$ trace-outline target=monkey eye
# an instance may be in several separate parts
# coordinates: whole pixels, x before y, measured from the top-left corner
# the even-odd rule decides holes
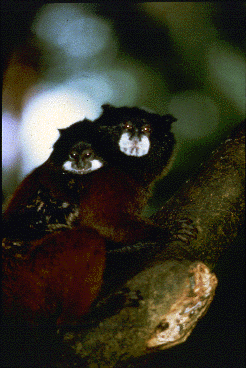
[[[87,151],[86,149],[83,153],[84,156],[86,157],[90,157],[92,155],[93,151],[89,149]]]
[[[69,158],[73,160],[77,160],[79,156],[79,153],[76,151],[74,150],[70,152],[69,157]]]
[[[133,126],[131,122],[126,122],[125,124],[124,122],[123,129],[128,130],[132,130],[133,128]]]
[[[146,124],[142,126],[141,131],[145,133],[150,133],[151,132],[151,128],[149,124]]]

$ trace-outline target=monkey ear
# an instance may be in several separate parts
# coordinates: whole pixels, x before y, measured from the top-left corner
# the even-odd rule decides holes
[[[104,104],[103,106],[102,104],[103,112],[104,112],[115,109],[116,108],[109,104]]]
[[[61,137],[66,129],[58,129],[60,135]]]
[[[178,120],[170,114],[166,114],[168,115],[165,115],[161,117],[163,122],[165,122],[166,125],[170,125],[170,127],[172,123]]]

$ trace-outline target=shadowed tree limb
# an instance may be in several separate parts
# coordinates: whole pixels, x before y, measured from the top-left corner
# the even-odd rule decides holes
[[[168,221],[174,219],[187,217],[193,220],[194,224],[198,230],[198,234],[197,239],[192,241],[186,249],[188,257],[201,260],[213,268],[223,251],[231,244],[244,220],[245,198],[244,186],[245,184],[245,122],[243,122],[233,131],[229,138],[224,141],[213,153],[211,157],[203,167],[197,178],[188,181],[174,197],[168,201],[163,209],[153,216],[153,221],[159,224],[164,224],[166,216]],[[170,250],[174,251],[174,247],[169,246]]]

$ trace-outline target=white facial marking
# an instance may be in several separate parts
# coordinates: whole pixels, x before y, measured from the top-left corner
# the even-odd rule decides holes
[[[77,169],[73,167],[72,168],[72,163],[70,160],[66,161],[63,165],[63,170],[71,172],[75,174],[80,174],[80,175],[89,173],[98,169],[102,167],[103,165],[103,163],[99,160],[95,159],[91,161],[91,167],[86,169]]]
[[[91,161],[92,165],[90,169],[92,171],[96,170],[102,167],[103,165],[103,163],[99,160],[95,159]]]
[[[142,135],[139,137],[132,137],[131,139],[131,135],[127,132],[123,133],[118,143],[119,147],[120,147],[120,151],[129,156],[133,156],[140,157],[145,155],[148,154],[150,147],[150,141],[148,137],[144,135]]]

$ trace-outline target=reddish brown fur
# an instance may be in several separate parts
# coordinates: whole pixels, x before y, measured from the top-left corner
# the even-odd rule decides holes
[[[141,220],[136,214],[146,198],[146,193],[134,179],[115,168],[106,167],[93,174],[93,180],[87,180],[88,176],[84,176],[78,184],[79,197],[79,216],[74,229],[67,229],[49,234],[40,239],[25,243],[24,239],[21,248],[26,248],[28,253],[17,258],[7,250],[3,263],[3,282],[4,310],[9,314],[20,319],[36,324],[42,319],[57,316],[57,324],[61,324],[74,322],[87,313],[101,286],[105,261],[105,238],[116,242],[133,243],[145,237],[155,233],[156,229],[145,220]],[[25,179],[15,193],[5,213],[5,218],[11,217],[14,212],[26,207],[29,200],[35,194],[41,183],[53,188],[53,194],[69,198],[69,190],[63,194],[61,186],[56,193],[56,182],[51,170],[44,164]],[[10,246],[12,240],[7,240]],[[16,247],[12,247],[15,252]]]
[[[149,224],[146,220],[142,220],[137,214],[142,207],[146,197],[146,191],[143,191],[141,186],[136,181],[120,170],[113,168],[106,168],[95,173],[88,189],[84,191],[80,199],[80,209],[79,220],[81,225],[85,225],[96,229],[103,236],[116,242],[129,243],[134,243],[149,235]]]
[[[55,314],[59,311],[59,317],[56,324],[70,323],[74,322],[89,310],[91,304],[97,295],[102,283],[102,278],[105,262],[105,243],[102,237],[98,235],[94,230],[84,228],[58,232],[48,235],[42,239],[31,243],[30,251],[22,258],[8,257],[3,259],[3,271],[4,275],[2,284],[3,296],[3,304],[5,312],[10,315],[31,322],[37,323],[42,318],[48,318]]]
[[[20,209],[21,208],[26,206],[32,195],[36,195],[35,194],[38,189],[40,185],[39,178],[40,174],[38,170],[36,169],[29,175],[25,178],[17,188],[14,193],[4,205],[4,217],[7,221],[15,211],[19,211]]]
[[[167,236],[167,231],[140,217],[140,212],[149,197],[151,183],[161,174],[168,163],[172,154],[175,141],[170,129],[171,123],[177,119],[168,115],[163,117],[153,114],[149,114],[137,108],[110,109],[104,107],[105,113],[93,124],[87,120],[76,123],[62,132],[49,159],[29,175],[21,184],[15,193],[4,214],[3,219],[6,242],[10,243],[11,249],[5,249],[3,292],[6,312],[16,314],[27,320],[36,321],[44,317],[58,316],[58,324],[75,320],[88,311],[101,286],[105,257],[106,239],[114,242],[107,242],[108,247],[121,247],[122,243],[126,245],[145,239],[156,240],[157,236]],[[148,155],[137,158],[126,155],[121,152],[118,145],[123,123],[130,119],[136,126],[136,131],[139,132],[145,120],[149,121],[151,129],[151,149]],[[63,169],[63,165],[69,157],[71,150],[79,142],[90,143],[105,165],[98,170],[86,175],[72,174]],[[19,247],[19,258],[14,257],[18,252],[18,246],[14,245],[14,240],[19,241],[23,246]]]

